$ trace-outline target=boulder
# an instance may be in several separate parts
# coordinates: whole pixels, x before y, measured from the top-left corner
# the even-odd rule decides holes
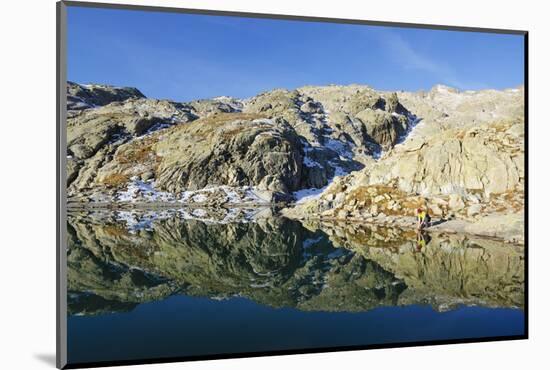
[[[465,204],[461,196],[457,194],[451,194],[449,197],[449,202],[448,204],[450,209],[454,211],[458,211],[464,208]]]
[[[436,204],[433,204],[429,206],[429,210],[432,215],[438,216],[442,216],[443,214],[443,212],[441,208]]]
[[[300,106],[300,110],[305,113],[318,113],[322,112],[322,107],[319,103],[311,101],[308,101],[306,102]]]
[[[482,205],[480,204],[472,204],[467,208],[467,212],[466,210],[468,216],[471,217],[479,214],[482,208]]]
[[[408,126],[408,120],[403,116],[397,116],[381,110],[367,108],[357,113],[355,117],[362,123],[362,129],[367,138],[387,149],[396,144],[398,140],[405,132]]]

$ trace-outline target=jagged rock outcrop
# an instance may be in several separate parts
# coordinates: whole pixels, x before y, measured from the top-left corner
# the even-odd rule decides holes
[[[485,197],[495,194],[522,188],[524,175],[523,120],[507,122],[501,122],[480,126],[471,126],[443,131],[440,135],[426,139],[412,139],[405,144],[396,148],[375,166],[370,168],[367,182],[371,184],[388,184],[396,181],[397,187],[405,192],[423,194],[479,193]]]
[[[67,125],[67,183],[69,196],[76,195],[81,191],[93,187],[96,183],[97,174],[99,169],[109,162],[119,146],[151,132],[180,123],[195,119],[195,115],[185,108],[168,102],[155,101],[155,102],[127,101],[123,103],[116,102],[100,108],[85,110],[69,119]]]
[[[161,159],[155,176],[157,188],[176,194],[186,190],[196,190],[204,188],[209,185],[252,186],[285,194],[299,189],[303,180],[309,188],[308,179],[302,177],[302,158],[300,141],[294,130],[283,120],[275,120],[252,114],[242,114],[240,115],[219,115],[200,120],[188,125],[182,125],[165,136],[155,147],[155,151]]]
[[[341,86],[331,85],[324,87],[309,86],[297,89],[303,94],[311,97],[322,104],[327,115],[327,121],[332,122],[331,126],[349,136],[357,146],[362,148],[366,147],[375,153],[390,148],[400,141],[415,122],[416,117],[400,103],[396,93],[380,93],[366,86],[357,85]]]
[[[524,173],[524,121],[519,117],[517,120],[495,122],[482,125],[469,124],[459,128],[450,128],[434,136],[423,136],[413,137],[384,155],[380,160],[364,169],[332,183],[318,198],[285,211],[286,216],[298,218],[329,218],[366,220],[386,222],[403,222],[403,216],[414,216],[416,208],[427,208],[432,216],[439,218],[457,217],[477,223],[465,228],[466,232],[494,236],[516,241],[523,241]]]
[[[274,90],[246,100],[223,97],[207,100],[198,100],[184,104],[143,98],[122,88],[120,94],[102,100],[103,106],[90,105],[72,113],[68,123],[68,196],[74,201],[115,201],[129,198],[119,192],[129,192],[131,187],[137,189],[132,199],[141,201],[160,200],[182,200],[183,193],[214,186],[252,187],[260,192],[268,192],[263,201],[291,200],[296,190],[323,187],[333,178],[362,168],[365,161],[381,149],[394,145],[412,123],[412,116],[399,102],[395,94],[384,97],[369,89],[358,90],[342,107],[341,111],[328,114],[324,107],[325,102],[317,101],[303,91]],[[90,89],[76,84],[70,84],[70,94]],[[104,96],[117,88],[98,86],[94,89],[102,92]],[[148,196],[141,196],[145,187],[156,190]],[[135,181],[146,181],[146,185],[140,185]]]
[[[114,102],[120,102],[132,98],[146,98],[138,89],[131,87],[118,87],[107,85],[94,84],[86,85],[77,84],[69,81],[67,83],[67,107],[69,111],[74,110],[81,110],[91,108],[95,106],[102,106]]]

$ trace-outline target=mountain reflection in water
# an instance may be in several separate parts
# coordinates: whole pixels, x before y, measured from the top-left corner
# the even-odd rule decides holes
[[[368,225],[312,222],[304,223],[276,217],[258,218],[252,221],[246,219],[208,218],[207,222],[195,219],[183,211],[145,212],[94,211],[90,212],[70,212],[68,216],[68,315],[86,316],[131,311],[141,303],[157,301],[176,295],[223,300],[240,296],[263,306],[293,308],[302,311],[345,312],[364,312],[378,307],[420,305],[429,305],[436,311],[447,311],[463,306],[478,306],[494,308],[524,308],[524,267],[523,248],[492,240],[460,235],[434,233],[418,235],[414,232]]]

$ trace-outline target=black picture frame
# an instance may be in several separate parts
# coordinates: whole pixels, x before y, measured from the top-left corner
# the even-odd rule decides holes
[[[499,29],[475,27],[465,27],[431,24],[402,23],[367,20],[257,13],[135,5],[72,1],[61,1],[56,4],[57,23],[56,104],[57,135],[56,150],[56,286],[57,295],[56,300],[56,366],[61,369],[146,364],[223,359],[331,352],[350,351],[373,349],[426,346],[486,342],[529,339],[528,260],[529,244],[528,240],[529,232],[528,214],[529,194],[529,128],[528,120],[529,104],[529,70],[528,41],[529,32],[525,30]],[[66,123],[67,115],[66,102],[67,80],[67,20],[67,7],[79,7],[190,14],[301,21],[306,22],[320,22],[421,29],[520,35],[524,37],[524,87],[525,150],[524,165],[525,170],[524,241],[524,270],[525,277],[524,300],[524,335],[425,341],[351,346],[328,347],[311,349],[298,348],[290,350],[176,357],[78,363],[67,363],[67,315],[66,226],[67,222],[66,185]]]

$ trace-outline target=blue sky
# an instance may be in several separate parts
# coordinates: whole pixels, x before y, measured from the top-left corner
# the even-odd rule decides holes
[[[275,88],[294,88],[305,85],[346,84],[356,83],[369,85],[380,90],[426,90],[439,83],[462,89],[507,88],[523,84],[523,36],[450,31],[276,20],[76,7],[68,7],[68,79],[80,83],[99,83],[136,87],[149,97],[186,101],[223,95],[247,97]]]

